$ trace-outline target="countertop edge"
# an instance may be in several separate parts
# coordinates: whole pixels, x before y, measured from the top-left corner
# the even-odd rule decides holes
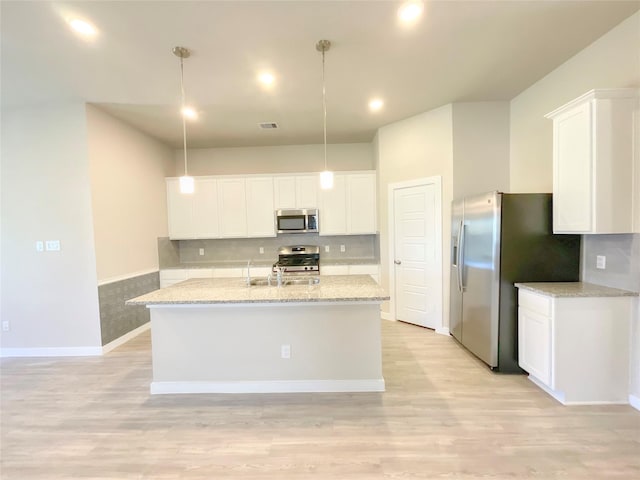
[[[557,298],[577,298],[618,297],[638,297],[640,294],[637,292],[594,284],[586,282],[524,282],[520,283],[514,283],[515,287],[536,293]]]

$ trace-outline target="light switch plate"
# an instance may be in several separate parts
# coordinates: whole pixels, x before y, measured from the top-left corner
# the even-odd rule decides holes
[[[36,241],[36,251],[39,252],[43,252],[44,250],[44,242],[42,241]]]
[[[346,250],[346,249],[345,245],[340,245],[340,250],[343,254]]]
[[[204,248],[199,248],[199,255],[202,256],[206,253],[205,252]]]
[[[330,251],[330,247],[329,245],[325,245],[324,248],[325,253],[331,252]]]
[[[259,247],[259,252],[260,254],[264,254],[264,247]]]
[[[596,268],[599,269],[605,269],[606,267],[606,256],[599,255],[597,256],[596,257]]]
[[[285,359],[289,359],[291,355],[291,346],[289,345],[281,345],[281,358]]]

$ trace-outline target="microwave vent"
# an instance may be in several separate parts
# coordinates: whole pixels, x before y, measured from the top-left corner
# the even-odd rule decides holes
[[[276,129],[278,128],[278,124],[274,122],[262,122],[264,123],[259,123],[259,127],[262,129]]]

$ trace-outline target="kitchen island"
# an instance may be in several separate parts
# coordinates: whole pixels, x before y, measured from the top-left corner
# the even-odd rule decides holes
[[[323,276],[318,284],[293,284],[280,287],[267,285],[247,286],[244,279],[236,278],[191,279],[129,300],[127,305],[145,305],[150,309],[151,323],[153,376],[150,393],[228,393],[385,391],[382,374],[380,322],[380,303],[390,298],[368,275]]]

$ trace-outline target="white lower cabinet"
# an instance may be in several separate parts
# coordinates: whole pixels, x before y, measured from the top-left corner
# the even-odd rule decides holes
[[[629,342],[632,301],[633,297],[624,296],[608,297],[561,297],[544,295],[520,288],[518,294],[518,357],[520,367],[526,371],[532,381],[563,404],[628,403]]]

